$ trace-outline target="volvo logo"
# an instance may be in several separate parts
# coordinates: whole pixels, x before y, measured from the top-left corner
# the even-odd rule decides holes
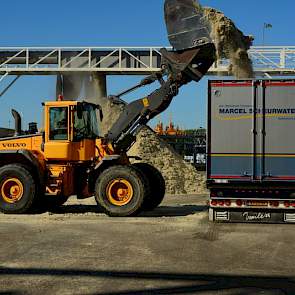
[[[2,143],[2,147],[7,148],[22,148],[26,147],[26,144],[24,143]]]

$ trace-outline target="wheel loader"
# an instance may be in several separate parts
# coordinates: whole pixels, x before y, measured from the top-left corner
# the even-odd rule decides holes
[[[110,97],[114,101],[135,89],[158,81],[161,86],[149,95],[126,105],[118,120],[110,127],[110,131],[102,137],[99,132],[99,117],[103,116],[100,106],[83,101],[64,101],[61,96],[57,101],[44,102],[44,126],[41,133],[34,127],[25,132],[21,130],[21,118],[17,111],[12,111],[15,121],[15,136],[0,138],[0,211],[7,214],[26,213],[39,206],[60,206],[73,194],[80,198],[95,197],[99,207],[110,216],[133,216],[142,211],[155,209],[162,202],[165,192],[165,181],[156,168],[144,163],[131,165],[127,152],[135,141],[137,132],[153,118],[165,110],[177,94],[180,87],[192,81],[199,81],[207,72],[215,60],[215,48],[210,37],[210,29],[204,20],[201,7],[195,0],[165,0],[165,17],[169,39],[174,50],[162,49],[162,64],[159,72],[143,79],[141,83],[117,96]]]

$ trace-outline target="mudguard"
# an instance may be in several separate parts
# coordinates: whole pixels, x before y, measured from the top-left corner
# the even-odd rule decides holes
[[[27,166],[32,169],[35,175],[38,179],[38,180],[42,187],[44,183],[45,172],[41,164],[38,160],[30,151],[26,150],[3,150],[5,151],[0,151],[0,166],[7,165],[14,163],[16,164],[18,163],[23,164]]]

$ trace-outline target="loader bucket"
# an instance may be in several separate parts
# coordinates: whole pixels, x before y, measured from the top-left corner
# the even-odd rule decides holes
[[[203,10],[201,6],[197,0],[165,0],[165,4],[164,8],[165,12],[165,18],[169,41],[172,46],[176,51],[180,51],[197,47],[213,42],[210,37],[210,26],[206,21],[203,14]]]

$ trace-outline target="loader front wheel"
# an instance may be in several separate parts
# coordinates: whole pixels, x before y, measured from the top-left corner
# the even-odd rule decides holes
[[[11,165],[6,165],[0,168],[0,211],[7,214],[19,214],[26,213],[32,206],[36,196],[37,190],[35,181],[28,168],[22,165],[18,164],[9,164]]]
[[[130,166],[112,166],[100,174],[96,182],[95,189],[95,197],[98,204],[104,211],[104,212],[110,216],[124,217],[137,215],[141,211],[146,193],[146,189],[143,177],[136,169]]]

